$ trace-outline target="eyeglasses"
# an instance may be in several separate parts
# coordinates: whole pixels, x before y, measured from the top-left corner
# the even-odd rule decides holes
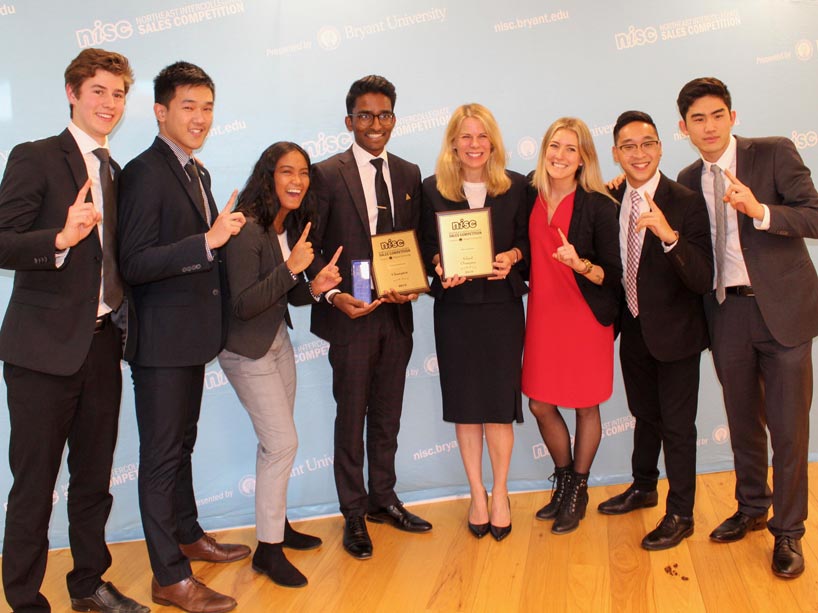
[[[622,152],[629,155],[634,154],[639,150],[645,153],[650,154],[656,152],[660,145],[660,141],[656,140],[652,140],[648,141],[645,141],[640,144],[629,143],[616,147]]]
[[[378,113],[377,115],[370,112],[351,113],[348,116],[354,120],[358,120],[362,125],[369,125],[373,123],[376,116],[382,125],[391,125],[395,120],[395,114],[392,112],[385,112]]]

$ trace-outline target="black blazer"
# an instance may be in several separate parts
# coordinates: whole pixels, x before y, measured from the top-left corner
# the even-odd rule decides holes
[[[327,264],[339,246],[344,247],[337,264],[343,279],[337,289],[352,294],[351,260],[372,258],[371,237],[365,198],[359,172],[352,150],[348,150],[314,165],[314,186],[318,204],[319,222],[317,230],[310,234],[316,256],[308,271],[311,279]],[[419,167],[389,152],[388,160],[392,189],[395,231],[419,229],[421,206],[421,184]],[[346,343],[366,325],[365,318],[352,319],[323,300],[313,306],[311,316],[311,332],[328,342],[342,344]],[[397,310],[399,323],[404,334],[411,335],[413,331],[412,308],[410,303],[396,305],[383,305],[377,308],[393,307]]]
[[[709,339],[701,296],[712,290],[713,276],[713,260],[709,219],[705,202],[702,196],[662,175],[653,198],[672,228],[679,233],[678,243],[666,254],[660,240],[650,230],[646,231],[637,274],[637,291],[641,331],[645,344],[653,357],[661,361],[675,361],[697,354],[709,346]],[[621,201],[625,191],[624,183],[614,195]],[[623,290],[622,312],[624,317],[626,308]]]
[[[423,181],[422,236],[422,251],[427,270],[432,277],[431,294],[435,299],[458,303],[482,303],[506,301],[521,298],[529,290],[519,270],[530,258],[528,231],[529,192],[527,178],[515,172],[507,171],[512,183],[508,191],[496,197],[486,196],[485,207],[490,209],[495,252],[502,252],[518,247],[523,255],[521,262],[514,266],[505,280],[489,281],[485,279],[476,279],[453,288],[444,289],[439,277],[434,271],[433,258],[439,251],[437,221],[435,213],[469,209],[467,200],[456,202],[446,199],[438,192],[436,176],[430,176]]]
[[[758,201],[770,207],[770,227],[766,232],[755,229],[752,219],[738,212],[739,234],[743,257],[761,314],[773,337],[784,346],[796,346],[818,335],[818,277],[803,238],[818,238],[818,195],[809,170],[804,164],[793,143],[789,139],[778,137],[746,139],[737,136],[736,177],[750,188]],[[700,159],[679,172],[679,182],[700,194],[703,163]]]
[[[596,192],[588,193],[578,185],[575,194],[574,207],[567,238],[574,247],[580,258],[586,258],[604,270],[604,278],[601,285],[594,284],[583,275],[575,273],[578,287],[599,323],[606,326],[614,324],[618,318],[622,288],[622,267],[619,246],[618,231],[618,213],[616,205],[610,198]]]
[[[102,251],[97,228],[70,250],[61,269],[55,267],[55,238],[65,224],[67,212],[80,188],[87,181],[87,170],[81,153],[72,134],[67,129],[57,136],[16,146],[9,156],[0,190],[0,267],[16,271],[12,293],[0,333],[0,360],[48,374],[67,376],[78,371],[88,353],[94,332],[101,280]],[[115,180],[120,167],[112,162]],[[128,304],[119,311],[127,315]]]
[[[202,365],[214,358],[223,346],[226,327],[224,323],[226,291],[221,250],[214,250],[212,262],[207,257],[204,234],[209,229],[203,213],[197,206],[192,183],[169,146],[157,137],[149,148],[126,165],[120,176],[118,234],[122,276],[131,286],[139,327],[136,340],[136,351],[131,361],[142,366],[165,367]],[[202,183],[205,189],[212,219],[219,215],[210,190],[210,175],[200,167]]]
[[[278,240],[271,227],[268,233],[252,218],[248,218],[247,222],[240,233],[232,238],[226,245],[227,276],[231,298],[228,332],[225,348],[229,351],[253,359],[258,359],[264,356],[269,349],[283,320],[292,328],[287,306],[288,302],[295,305],[305,305],[313,302],[303,275],[299,275],[299,281],[293,280],[285,263]]]

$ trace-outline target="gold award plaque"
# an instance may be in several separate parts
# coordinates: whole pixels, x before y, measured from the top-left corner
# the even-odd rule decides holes
[[[371,236],[373,258],[372,263],[373,280],[377,296],[382,296],[392,288],[401,294],[423,293],[430,290],[426,273],[422,260],[415,230],[401,231]]]
[[[491,212],[489,208],[462,210],[436,213],[437,221],[441,264],[445,279],[456,275],[468,278],[488,277],[493,274],[492,264],[494,259],[494,250],[491,220]]]

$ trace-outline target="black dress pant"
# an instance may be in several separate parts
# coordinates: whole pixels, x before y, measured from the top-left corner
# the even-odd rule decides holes
[[[804,534],[808,503],[808,483],[809,410],[811,405],[813,384],[811,340],[791,348],[783,346],[773,338],[760,313],[755,298],[729,294],[720,306],[712,295],[705,298],[705,309],[711,336],[714,364],[722,386],[735,464],[738,510],[752,517],[763,515],[772,504],[775,515],[768,521],[768,529],[776,536],[791,536],[799,538]],[[774,488],[772,493],[767,483],[768,465],[767,429],[770,435]]]
[[[204,381],[204,365],[181,367],[147,367],[133,364],[131,368],[134,385],[137,422],[140,441],[140,466],[138,484],[140,511],[152,570],[159,584],[165,586],[184,580],[192,575],[190,564],[179,548],[179,544],[190,544],[202,537],[204,533],[199,524],[193,487],[191,457],[195,445]]]
[[[362,515],[368,511],[398,503],[394,489],[396,482],[395,459],[405,383],[406,370],[413,346],[412,337],[404,333],[399,324],[396,304],[383,304],[361,320],[359,331],[348,344],[330,344],[329,358],[333,371],[333,392],[336,403],[334,473],[341,511],[345,517]],[[368,492],[364,484],[364,428],[366,428],[366,455],[369,473]]]
[[[109,322],[93,339],[87,357],[77,373],[69,376],[52,375],[5,363],[4,370],[10,420],[9,459],[13,483],[8,499],[3,550],[2,573],[6,599],[15,612],[50,611],[50,604],[40,591],[47,563],[49,522],[52,513],[54,488],[66,442],[69,450],[67,458],[69,477],[67,504],[70,545],[74,566],[66,577],[70,597],[80,598],[90,596],[102,582],[101,576],[110,567],[111,559],[105,540],[105,527],[112,504],[109,486],[117,433],[122,384],[120,365],[121,331]]]
[[[632,455],[632,468],[635,488],[647,491],[655,490],[659,473],[658,464],[660,450],[664,447],[665,465],[669,488],[665,512],[692,518],[695,497],[697,432],[695,423],[697,410],[701,352],[673,362],[662,362],[653,357],[645,344],[639,320],[626,311],[623,315],[620,343],[620,357],[623,377],[629,408],[635,418],[634,443]]]

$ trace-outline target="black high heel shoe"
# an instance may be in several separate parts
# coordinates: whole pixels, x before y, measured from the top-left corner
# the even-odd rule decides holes
[[[511,521],[507,526],[502,526],[504,527],[497,526],[492,523],[490,525],[490,531],[494,539],[499,542],[508,536],[511,533],[512,527]],[[509,515],[510,513],[510,499],[507,497],[509,508]]]
[[[489,533],[490,529],[490,523],[474,524],[468,521],[468,527],[471,533],[478,539],[482,538]],[[488,493],[484,491],[487,507],[488,505]]]

